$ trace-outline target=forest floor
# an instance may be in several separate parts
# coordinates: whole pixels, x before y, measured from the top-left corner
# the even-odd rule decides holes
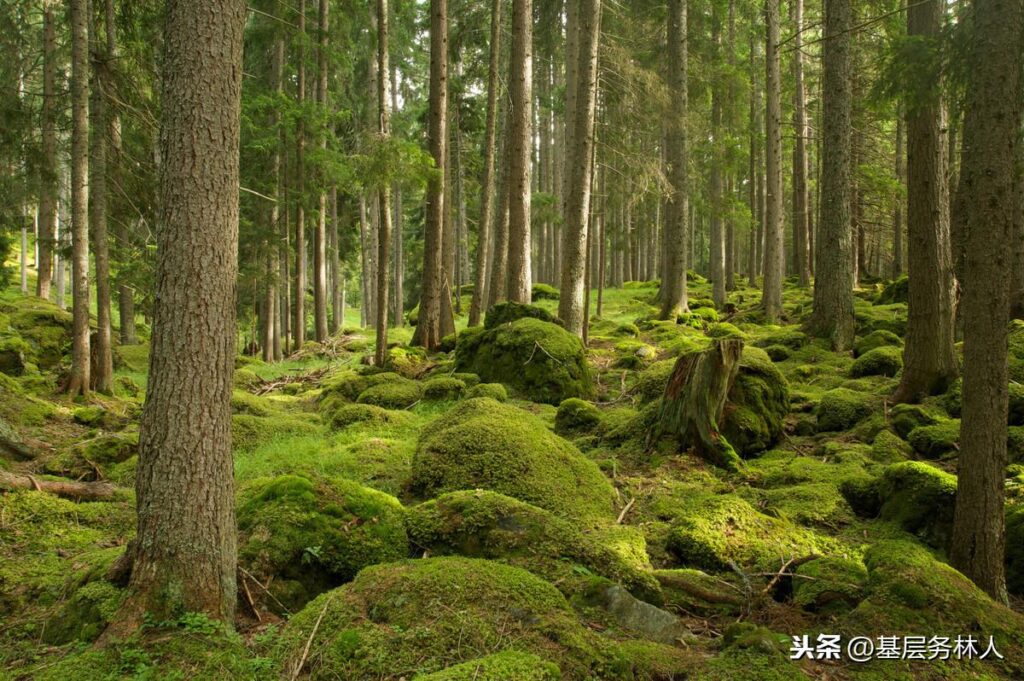
[[[992,601],[945,562],[956,492],[959,388],[910,408],[887,403],[898,381],[906,322],[905,282],[865,286],[857,292],[858,351],[839,355],[799,330],[810,309],[810,291],[787,282],[784,326],[762,324],[758,290],[741,285],[729,297],[728,312],[714,310],[707,282],[693,276],[690,314],[672,322],[656,322],[655,282],[607,290],[586,351],[552,321],[558,293],[538,286],[536,308],[502,307],[484,330],[463,328],[436,357],[407,346],[411,328],[393,329],[388,367],[371,367],[373,333],[350,326],[324,347],[311,345],[279,365],[239,356],[232,403],[239,532],[239,598],[236,634],[193,612],[169,622],[151,622],[135,637],[99,648],[92,644],[117,610],[123,591],[104,576],[134,532],[133,485],[148,345],[117,347],[115,394],[72,403],[55,392],[69,346],[70,314],[9,289],[0,299],[0,475],[31,475],[30,480],[111,481],[117,488],[111,498],[85,503],[30,489],[0,494],[0,679],[266,678],[470,680],[619,679],[1024,679],[1024,622],[1016,596],[1024,595],[1024,405],[1024,329],[1014,326],[1011,343],[1011,465],[1007,472],[1010,609]],[[653,433],[661,398],[678,355],[703,349],[720,337],[744,340],[743,360],[721,427],[743,460],[733,471],[721,468]],[[848,642],[866,636],[875,648],[863,663],[851,659]],[[793,637],[807,636],[813,654],[793,661]],[[822,636],[840,636],[836,658]]]

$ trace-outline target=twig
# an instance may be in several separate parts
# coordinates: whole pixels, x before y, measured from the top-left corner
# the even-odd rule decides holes
[[[621,525],[623,522],[626,516],[633,507],[636,501],[635,497],[630,499],[620,513],[617,519],[616,523]]]
[[[243,568],[239,567],[240,572],[251,580],[258,586],[280,606],[285,614],[291,614],[287,607],[278,599],[276,598],[272,592],[250,573]]]
[[[303,652],[298,664],[294,669],[291,676],[291,680],[295,681],[301,672],[307,658],[312,642],[333,597],[334,593],[328,595],[304,647]]]

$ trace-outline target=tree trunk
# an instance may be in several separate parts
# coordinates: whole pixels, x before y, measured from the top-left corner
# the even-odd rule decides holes
[[[55,241],[58,197],[56,135],[56,118],[57,114],[55,84],[57,65],[54,12],[51,4],[45,4],[43,11],[44,32],[43,37],[43,91],[41,125],[41,143],[42,159],[39,211],[40,221],[38,244],[36,295],[47,300],[50,296]]]
[[[711,98],[711,134],[709,196],[709,277],[712,281],[712,297],[717,310],[723,310],[726,302],[724,233],[722,227],[723,200],[722,191],[722,155],[725,147],[722,137],[722,87],[712,87]],[[722,57],[721,42],[721,19],[717,6],[713,4],[711,12],[711,69],[719,68]]]
[[[305,122],[301,112],[298,118],[296,134],[296,167],[295,186],[296,190],[295,241],[295,261],[292,335],[293,339],[293,350],[298,351],[305,342],[305,324],[306,320],[305,305],[306,273],[305,206]],[[299,0],[298,30],[297,105],[301,111],[305,101],[306,75],[305,61],[306,23],[306,0]]]
[[[512,0],[512,48],[510,66],[511,119],[509,173],[509,222],[507,296],[510,301],[530,304],[532,291],[531,256],[531,178],[532,122],[532,0]]]
[[[510,146],[507,133],[510,121],[510,114],[506,105],[503,115],[503,137],[500,146],[497,191],[498,202],[494,225],[494,241],[490,272],[490,283],[488,288],[487,309],[506,299],[508,262],[509,216],[509,155]]]
[[[91,389],[104,394],[112,394],[113,386],[112,330],[110,280],[110,265],[108,233],[107,178],[107,132],[109,127],[106,109],[107,90],[109,81],[108,70],[111,65],[99,56],[105,52],[100,50],[98,22],[94,20],[91,24],[90,35],[93,56],[92,85],[90,96],[90,125],[89,198],[89,220],[95,264],[95,276],[97,315],[97,330],[95,334],[95,344],[91,346],[92,362],[90,373]]]
[[[739,340],[721,339],[713,342],[709,349],[685,354],[678,358],[661,401],[658,419],[651,441],[665,435],[671,435],[677,438],[681,446],[687,449],[691,448],[715,465],[730,470],[737,470],[741,463],[738,455],[719,430],[718,423],[722,417],[728,394],[738,373],[744,343]]]
[[[958,359],[954,344],[954,290],[955,284],[950,237],[947,173],[946,116],[941,94],[937,86],[935,92],[907,100],[908,170],[908,321],[901,382],[893,398],[897,402],[915,402],[922,398],[945,392],[958,374]],[[940,0],[931,0],[908,9],[908,35],[934,43],[939,40],[943,29],[945,6]]]
[[[902,189],[904,180],[903,137],[903,116],[898,114],[896,124],[895,167],[895,175],[898,187],[894,204],[893,217],[894,221],[893,244],[893,257],[891,275],[893,279],[899,278],[903,272],[903,194]]]
[[[766,0],[766,165],[767,171],[765,221],[765,268],[762,304],[767,323],[777,323],[782,313],[782,281],[784,277],[783,228],[782,136],[781,115],[781,69],[779,49],[780,20],[779,0]]]
[[[851,283],[853,276],[853,249],[850,217],[852,172],[851,155],[851,113],[852,109],[851,68],[851,41],[852,11],[850,0],[828,0],[825,4],[823,62],[823,95],[821,204],[816,255],[813,311],[809,326],[810,332],[830,339],[833,349],[844,352],[852,348],[855,329]]]
[[[689,212],[687,167],[688,159],[686,120],[688,114],[687,81],[687,0],[669,0],[667,20],[667,58],[670,118],[666,123],[666,153],[668,164],[668,177],[672,192],[666,203],[665,225],[663,230],[662,249],[665,263],[663,269],[665,275],[660,292],[661,304],[660,319],[673,320],[688,310],[687,275],[687,261],[689,249],[687,222]]]
[[[393,186],[393,194],[394,212],[392,229],[393,235],[393,276],[392,281],[394,289],[392,316],[392,325],[401,328],[404,324],[404,276],[405,272],[403,231],[404,223],[404,212],[402,190],[400,184],[396,183]],[[392,112],[397,112],[399,108],[397,67],[393,64],[391,70],[391,86]]]
[[[88,192],[89,140],[89,62],[88,29],[89,23],[88,0],[71,0],[72,73],[71,77],[72,121],[71,158],[71,203],[73,323],[72,364],[66,391],[72,396],[87,395],[90,389],[90,319],[89,298],[90,292],[88,272],[89,260]]]
[[[487,104],[484,146],[485,153],[483,178],[481,186],[481,209],[479,218],[475,281],[468,321],[469,326],[476,326],[480,324],[484,305],[487,300],[488,268],[488,253],[491,247],[495,186],[494,177],[495,166],[497,121],[498,116],[499,72],[501,49],[501,24],[502,0],[492,0]]]
[[[378,261],[377,276],[376,343],[375,362],[377,366],[384,366],[387,357],[388,317],[389,310],[388,301],[390,247],[392,223],[390,185],[386,182],[382,182],[378,191],[378,208],[380,223],[378,238]],[[377,101],[379,125],[378,130],[381,141],[385,143],[390,135],[390,73],[388,47],[388,0],[376,0],[378,32],[377,49],[378,96]],[[323,4],[329,0],[320,0]]]
[[[809,249],[808,167],[807,141],[808,133],[805,98],[802,37],[803,25],[803,0],[792,0],[790,6],[792,14],[794,34],[793,58],[794,98],[793,122],[794,128],[793,172],[792,184],[793,196],[793,236],[794,270],[798,277],[801,286],[810,286]]]
[[[590,240],[589,225],[591,210],[594,143],[594,124],[597,100],[601,5],[600,0],[583,0],[579,2],[576,43],[577,61],[575,69],[574,91],[571,96],[574,119],[570,121],[572,146],[568,151],[563,183],[566,193],[566,211],[562,237],[559,315],[568,331],[582,337],[587,320],[584,308],[585,293],[590,287],[585,278],[587,252],[585,247]]]
[[[165,34],[162,126],[161,229],[157,231],[156,290],[148,391],[141,420],[137,483],[138,527],[127,599],[107,633],[118,636],[132,632],[149,616],[160,622],[186,612],[198,612],[232,624],[236,597],[236,534],[231,446],[231,398],[235,348],[235,294],[237,274],[240,100],[242,72],[242,41],[247,7],[236,0],[210,0],[204,4],[172,1],[168,4]]]
[[[750,54],[749,66],[750,74],[749,128],[748,200],[751,219],[748,240],[747,269],[748,285],[752,288],[757,288],[758,260],[759,204],[758,196],[759,150],[760,123],[759,118],[760,106],[756,64],[757,58],[756,50],[758,43],[751,31],[749,50]]]
[[[978,0],[974,3],[973,38],[968,57],[970,80],[966,93],[960,177],[963,188],[965,254],[963,292],[964,349],[963,400],[957,494],[950,562],[996,600],[1007,602],[1004,561],[1004,482],[1007,459],[1007,411],[1008,405],[1007,324],[1012,253],[1007,247],[1020,225],[1015,199],[1020,181],[1020,133],[1022,101],[1018,95],[1024,85],[1020,52],[1024,22],[1023,0]]]
[[[418,322],[413,341],[431,351],[440,347],[441,337],[442,256],[444,219],[444,169],[447,163],[447,77],[448,29],[447,0],[430,0],[430,96],[428,118],[428,131],[430,150],[436,169],[428,184],[425,222],[423,278]]]
[[[322,343],[327,339],[328,333],[327,246],[327,224],[328,200],[326,182],[321,181],[318,216],[313,250],[314,256],[314,305],[315,337],[317,342]],[[329,10],[330,0],[318,0],[318,27],[319,39],[317,53],[317,66],[318,72],[317,95],[319,109],[324,116],[328,113],[327,97],[328,81],[328,53]],[[322,126],[319,143],[321,154],[326,156],[327,146],[327,126]],[[386,83],[387,71],[383,76]]]
[[[332,186],[330,193],[330,203],[331,209],[330,226],[328,235],[329,245],[329,275],[330,279],[329,294],[331,301],[331,311],[329,331],[332,335],[336,334],[344,328],[344,317],[341,311],[340,293],[342,272],[340,258],[338,199],[338,193],[337,186]]]

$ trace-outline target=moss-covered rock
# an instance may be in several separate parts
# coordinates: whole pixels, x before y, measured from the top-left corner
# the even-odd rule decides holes
[[[578,583],[588,571],[622,584],[637,596],[653,602],[661,602],[660,590],[650,571],[642,544],[639,552],[624,552],[604,541],[604,533],[582,533],[569,522],[537,507],[494,492],[475,490],[449,493],[408,510],[407,527],[410,541],[417,550],[426,550],[432,555],[459,555],[499,560],[524,568],[559,586],[567,594],[580,588]]]
[[[237,450],[251,450],[261,445],[279,438],[297,435],[311,435],[320,432],[321,428],[316,421],[316,416],[309,414],[295,414],[276,412],[266,417],[249,414],[232,414],[232,447]]]
[[[524,317],[508,323],[497,324],[485,330],[468,330],[461,335],[456,350],[456,366],[458,371],[470,371],[477,374],[485,381],[502,383],[518,389],[535,401],[557,404],[569,397],[589,398],[594,394],[584,348],[580,339],[556,324],[532,317]]]
[[[79,444],[75,448],[75,452],[89,461],[97,464],[104,465],[121,463],[138,454],[139,436],[137,431],[102,435]]]
[[[592,431],[602,423],[602,413],[594,404],[577,398],[569,398],[561,403],[558,408],[555,419],[555,431],[561,434],[573,434]]]
[[[851,368],[850,373],[851,377],[880,376],[893,377],[903,368],[903,355],[901,347],[883,346],[868,351],[856,359]]]
[[[865,596],[868,573],[862,562],[848,558],[825,556],[799,566],[795,572],[793,583],[793,599],[796,604],[809,611],[824,614],[833,614],[846,612],[856,607]]]
[[[561,323],[556,317],[543,308],[538,306],[514,302],[503,302],[494,306],[487,311],[484,325],[486,329],[491,329],[508,324],[520,319],[531,318],[555,324]]]
[[[657,349],[650,345],[634,339],[629,339],[617,343],[614,349],[616,358],[613,366],[617,368],[635,369],[639,369],[653,361],[657,356]]]
[[[908,276],[904,275],[895,280],[888,282],[876,298],[876,302],[881,305],[885,305],[895,303],[904,303],[908,302],[909,285],[909,280]]]
[[[839,431],[849,429],[872,414],[874,402],[870,395],[866,395],[846,388],[837,388],[823,394],[816,410],[818,428],[819,432]]]
[[[277,478],[254,480],[242,489],[238,506],[239,542],[239,559],[256,575],[271,582],[275,597],[290,609],[296,609],[322,591],[350,580],[363,568],[369,565],[401,559],[408,555],[409,549],[404,523],[404,511],[399,501],[391,496],[343,479],[314,480],[296,476],[282,476]]]
[[[912,448],[921,456],[928,459],[939,459],[958,450],[960,424],[959,420],[945,420],[933,425],[928,425],[917,427],[909,433],[907,439]]]
[[[766,350],[771,347],[783,347],[790,351],[796,351],[809,344],[809,338],[807,334],[793,327],[777,328],[778,329],[760,337],[755,341],[755,345]]]
[[[76,408],[72,413],[72,417],[75,422],[81,425],[96,428],[108,425],[109,417],[107,410],[98,405],[91,405]]]
[[[558,289],[550,285],[542,283],[537,283],[532,286],[532,293],[531,300],[535,302],[541,300],[558,300],[560,296],[560,293]]]
[[[729,393],[721,427],[722,433],[737,452],[744,457],[749,457],[769,449],[783,433],[783,421],[789,411],[789,389],[788,382],[764,351],[757,348],[747,347],[743,351],[737,376]]]
[[[673,371],[675,363],[674,359],[657,361],[641,372],[631,391],[643,402],[650,402],[663,396],[669,379]]]
[[[65,589],[67,596],[61,603],[57,613],[48,620],[42,633],[45,641],[53,645],[59,645],[74,641],[92,642],[99,636],[114,617],[124,598],[124,591],[106,580],[104,576],[109,567],[124,552],[121,546],[87,553],[77,559],[76,564],[80,566],[68,579]]]
[[[345,370],[327,377],[322,383],[321,401],[326,401],[332,399],[353,402],[357,400],[360,394],[372,387],[393,382],[405,382],[409,380],[400,374],[391,371],[368,373],[361,373],[350,370]]]
[[[912,450],[910,446],[896,434],[889,430],[882,430],[877,434],[871,447],[871,457],[874,461],[882,463],[894,463],[905,460],[911,456]]]
[[[458,399],[463,395],[467,388],[466,383],[460,379],[453,377],[447,377],[441,376],[432,378],[424,382],[422,388],[423,398],[430,401],[441,401]]]
[[[561,672],[557,665],[535,655],[510,649],[453,666],[437,672],[416,676],[412,681],[559,681],[562,677]]]
[[[418,378],[429,366],[424,348],[399,346],[388,349],[384,367],[387,371],[396,373],[408,378]]]
[[[423,398],[423,386],[416,381],[404,380],[394,380],[373,385],[360,393],[357,399],[358,403],[378,406],[387,409],[407,409]]]
[[[879,482],[879,492],[882,503],[879,517],[896,523],[909,532],[914,533],[933,546],[940,548],[945,548],[951,535],[957,483],[956,477],[924,462],[908,461],[888,466]]]
[[[930,410],[919,405],[907,404],[896,404],[889,410],[889,418],[891,426],[900,437],[906,439],[913,430],[919,427],[939,424],[939,417]]]
[[[480,383],[468,389],[466,393],[466,398],[489,398],[500,402],[504,402],[508,400],[508,395],[507,390],[503,384],[499,383]]]
[[[854,346],[854,357],[860,357],[873,350],[884,347],[888,347],[903,348],[903,340],[898,336],[890,331],[884,330],[878,330],[856,339]]]
[[[406,412],[391,410],[374,405],[366,404],[343,404],[323,416],[332,428],[342,429],[355,424],[370,424],[383,426],[400,425],[409,422],[410,415]]]
[[[71,313],[58,307],[49,301],[34,297],[19,297],[15,302],[0,304],[0,312],[7,316],[10,328],[20,339],[17,345],[19,351],[23,353],[26,362],[36,365],[43,371],[55,370],[70,353],[73,322]]]
[[[259,386],[263,383],[263,379],[254,371],[250,368],[244,366],[235,370],[233,374],[233,387],[242,391],[251,391]]]
[[[595,463],[583,456],[573,445],[550,432],[541,420],[520,409],[485,398],[479,398],[462,402],[422,430],[413,463],[412,491],[422,497],[429,498],[446,492],[481,488],[501,493],[543,508],[563,517],[592,522],[609,517],[613,511],[613,494],[611,486]]]
[[[722,322],[713,325],[706,331],[706,335],[712,338],[719,339],[734,339],[745,340],[748,338],[747,334],[731,323],[726,322]]]

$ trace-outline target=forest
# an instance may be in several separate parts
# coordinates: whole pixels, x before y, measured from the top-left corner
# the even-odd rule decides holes
[[[245,679],[380,681],[755,681],[1022,680],[1024,672],[1024,0],[0,0],[0,680]]]

